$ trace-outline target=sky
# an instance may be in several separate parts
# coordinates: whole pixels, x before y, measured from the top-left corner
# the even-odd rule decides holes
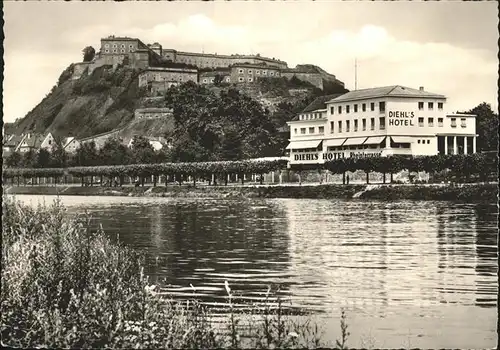
[[[315,64],[333,74],[351,90],[355,89],[355,59],[357,63],[357,89],[398,84],[416,89],[423,85],[427,91],[447,95],[447,112],[468,110],[483,102],[489,103],[497,111],[498,53],[498,12],[496,2],[405,2],[327,2],[323,1],[251,2],[8,2],[4,3],[4,47],[3,118],[6,123],[22,117],[40,102],[55,84],[62,71],[72,63],[82,61],[82,48],[89,45],[99,50],[101,38],[111,35],[136,37],[147,43],[159,42],[163,47],[185,51],[226,54],[258,54],[287,61],[290,68],[300,64]]]

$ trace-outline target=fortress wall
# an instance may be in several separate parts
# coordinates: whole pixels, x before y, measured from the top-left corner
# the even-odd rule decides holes
[[[289,79],[290,79],[294,76],[300,80],[308,82],[317,87],[321,89],[323,89],[323,79],[320,73],[311,73],[289,72],[283,72],[282,75],[283,76]]]

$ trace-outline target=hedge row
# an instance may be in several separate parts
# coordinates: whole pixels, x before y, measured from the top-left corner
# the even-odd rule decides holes
[[[34,177],[59,177],[66,174],[78,177],[89,176],[142,176],[183,174],[181,175],[208,177],[212,174],[250,174],[248,173],[263,174],[272,171],[286,168],[287,164],[287,160],[274,160],[270,161],[231,161],[209,162],[187,163],[136,164],[130,165],[104,166],[74,167],[65,169],[59,168],[9,168],[3,170],[3,178],[23,177],[27,178]]]

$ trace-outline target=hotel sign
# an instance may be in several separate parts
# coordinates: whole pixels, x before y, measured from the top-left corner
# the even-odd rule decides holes
[[[319,156],[318,153],[300,153],[298,154],[294,154],[293,157],[294,157],[294,161],[315,161],[319,160]]]
[[[391,126],[400,126],[411,127],[415,126],[413,122],[413,119],[415,116],[414,112],[391,111],[390,111],[389,110],[388,118],[389,116],[388,125]]]

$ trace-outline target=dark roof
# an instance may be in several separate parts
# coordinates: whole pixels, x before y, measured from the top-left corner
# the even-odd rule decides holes
[[[304,108],[304,110],[300,113],[305,113],[310,112],[321,109],[326,109],[326,102],[330,100],[334,99],[344,94],[342,93],[336,93],[338,94],[334,94],[321,96],[317,98],[312,102]]]
[[[393,85],[395,86],[391,86],[372,88],[350,91],[336,98],[331,100],[331,102],[339,102],[365,99],[381,97],[417,97],[440,98],[445,98],[445,96],[443,95],[432,93],[422,90],[410,88],[398,85]]]

